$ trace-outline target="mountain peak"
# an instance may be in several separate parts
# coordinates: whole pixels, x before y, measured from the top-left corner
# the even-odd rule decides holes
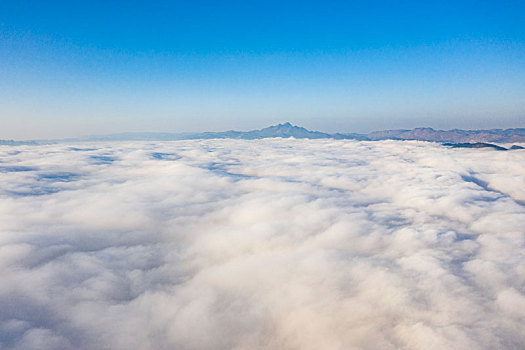
[[[289,122],[285,122],[262,129],[249,132],[251,137],[255,138],[274,137],[279,137],[312,138],[329,138],[331,135],[324,133],[315,131],[311,131],[303,127],[293,125]]]
[[[286,123],[281,123],[274,125],[271,126],[264,129],[289,129],[300,128],[300,127],[293,125],[289,122],[284,122]]]

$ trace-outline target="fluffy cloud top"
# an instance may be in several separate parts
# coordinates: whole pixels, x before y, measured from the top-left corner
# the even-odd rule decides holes
[[[469,149],[447,149],[431,143],[390,141],[372,142],[321,140],[266,139],[253,141],[219,140],[164,142],[99,143],[67,145],[0,147],[0,348],[7,349],[504,349],[523,349],[525,337],[525,153]]]

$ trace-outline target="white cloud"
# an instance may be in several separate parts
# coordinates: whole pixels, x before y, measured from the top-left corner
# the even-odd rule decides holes
[[[525,151],[500,152],[474,149],[448,149],[432,143],[387,141],[373,142],[268,139],[264,140],[218,140],[163,142],[100,143],[65,145],[0,147],[0,347],[4,349],[319,349],[496,349],[520,349],[525,342],[523,306],[525,302]]]

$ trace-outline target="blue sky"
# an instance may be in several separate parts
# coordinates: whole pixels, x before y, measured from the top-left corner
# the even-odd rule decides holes
[[[521,1],[334,1],[87,1],[0,1],[0,138],[9,139],[62,137],[123,131],[192,131],[258,128],[285,121],[324,131],[363,132],[382,129],[427,126],[438,128],[525,127],[525,3]]]

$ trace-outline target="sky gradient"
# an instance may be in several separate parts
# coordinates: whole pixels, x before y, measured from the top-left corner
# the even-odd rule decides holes
[[[259,128],[285,121],[328,132],[368,132],[374,130],[428,126],[436,128],[490,128],[525,127],[525,4],[521,1],[442,1],[438,2],[336,1],[329,2],[293,1],[176,1],[172,2],[114,1],[73,2],[59,1],[0,2],[0,139],[54,138],[126,131],[156,131],[171,132]]]

